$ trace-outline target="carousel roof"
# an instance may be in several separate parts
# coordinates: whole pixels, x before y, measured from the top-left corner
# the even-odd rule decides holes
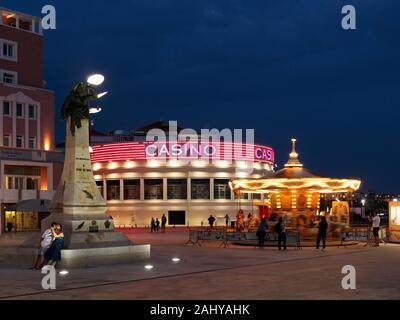
[[[313,172],[308,169],[303,167],[303,164],[299,161],[295,146],[296,142],[296,139],[292,139],[292,150],[289,155],[289,159],[284,168],[278,171],[271,176],[255,179],[242,179],[232,180],[230,183],[231,188],[235,191],[240,191],[253,193],[262,192],[274,192],[288,190],[294,190],[299,189],[324,193],[335,192],[352,192],[358,190],[358,189],[362,181],[355,179],[337,179],[324,177]]]

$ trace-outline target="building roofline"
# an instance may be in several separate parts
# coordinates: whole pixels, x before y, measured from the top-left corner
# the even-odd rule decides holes
[[[0,6],[0,11],[9,11],[16,14],[26,17],[34,18],[39,19],[41,20],[42,18],[38,16],[26,13],[21,12],[19,11],[4,7]]]

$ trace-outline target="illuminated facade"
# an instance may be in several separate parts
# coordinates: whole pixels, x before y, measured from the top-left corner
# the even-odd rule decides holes
[[[96,182],[107,202],[108,214],[113,217],[116,226],[140,226],[149,225],[151,218],[161,218],[162,214],[166,215],[168,221],[166,225],[208,225],[208,218],[211,213],[217,218],[216,225],[225,225],[225,214],[230,215],[230,221],[234,221],[238,208],[239,199],[230,191],[229,182],[232,178],[243,177],[257,178],[272,173],[274,162],[274,151],[271,147],[231,143],[202,143],[191,145],[186,143],[168,142],[155,144],[151,142],[129,142],[93,145],[91,155]],[[258,210],[254,202],[263,200],[261,195],[254,195],[254,198],[247,194],[242,194],[240,199],[241,207],[248,212]]]
[[[50,200],[58,183],[61,172],[63,158],[62,154],[53,152],[54,148],[54,92],[45,88],[45,83],[43,73],[43,37],[39,18],[0,7],[0,232],[38,229],[42,217],[36,212],[27,212],[7,211],[8,207],[20,201],[32,199]]]
[[[270,176],[264,178],[254,179],[239,179],[230,181],[230,186],[235,193],[247,192],[254,193],[268,194],[270,200],[271,214],[277,216],[284,216],[292,227],[305,226],[313,226],[320,208],[320,193],[342,193],[353,192],[359,189],[361,181],[354,179],[340,179],[328,178],[320,176],[303,167],[299,160],[295,147],[296,139],[292,139],[292,150],[289,156],[289,159],[284,168]],[[348,214],[344,212],[346,208],[340,205],[336,205],[334,212],[335,216],[330,220],[340,223],[348,224]]]

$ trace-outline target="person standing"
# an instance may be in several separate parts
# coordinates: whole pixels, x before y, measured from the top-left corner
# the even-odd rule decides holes
[[[158,234],[160,226],[160,222],[158,218],[156,218],[155,225],[155,230]]]
[[[167,219],[165,215],[166,214],[163,214],[161,220],[161,228],[163,233],[165,233],[166,229],[166,225]]]
[[[151,233],[154,232],[155,232],[155,226],[156,228],[155,221],[154,217],[153,216],[151,219]]]
[[[275,232],[277,233],[278,237],[278,249],[281,250],[282,248],[282,243],[285,251],[287,249],[286,242],[286,227],[282,217],[279,217],[278,222],[275,226]]]
[[[321,220],[318,225],[318,232],[316,245],[316,249],[319,250],[321,241],[322,239],[323,249],[324,251],[326,247],[326,238],[328,226],[328,224],[324,215],[323,217],[322,215]]]
[[[225,218],[226,227],[227,227],[228,229],[229,225],[230,218],[228,214],[226,214],[224,218]]]
[[[373,234],[375,241],[375,246],[378,247],[379,247],[380,240],[379,238],[380,222],[380,218],[377,214],[376,212],[373,213],[372,224]]]
[[[257,230],[258,244],[259,247],[262,248],[264,247],[265,243],[266,232],[268,225],[267,227],[267,222],[265,218],[263,218],[260,223]]]
[[[209,225],[210,225],[210,229],[213,229],[214,221],[215,223],[215,219],[211,214],[208,219]]]
[[[56,222],[52,222],[50,228],[46,229],[43,233],[40,240],[37,257],[33,267],[31,267],[38,270],[43,266],[45,258],[45,252],[49,249],[52,243],[53,237],[53,231],[57,224]]]

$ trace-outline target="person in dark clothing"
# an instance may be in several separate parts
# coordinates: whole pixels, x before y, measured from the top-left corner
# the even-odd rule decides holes
[[[322,239],[323,249],[324,251],[326,247],[326,238],[328,226],[328,224],[324,215],[323,217],[322,215],[321,220],[318,225],[318,232],[316,245],[316,249],[319,250],[321,241]]]
[[[155,230],[158,234],[160,226],[160,222],[158,218],[156,218],[155,225]]]
[[[165,215],[166,214],[163,214],[161,220],[161,228],[163,233],[165,233],[165,231],[167,219]]]
[[[215,223],[215,219],[211,214],[209,218],[208,219],[208,220],[210,227],[211,230],[213,227],[214,221]]]
[[[155,220],[153,217],[151,220],[151,232],[155,232],[156,227]]]
[[[282,217],[279,217],[278,222],[275,226],[275,232],[277,233],[278,237],[278,249],[281,250],[282,248],[282,243],[285,251],[287,249],[286,242],[286,227]]]
[[[265,218],[263,218],[260,223],[258,227],[257,233],[258,241],[258,246],[261,248],[263,248],[265,244],[265,240],[266,232],[268,225],[267,227],[267,222]]]

